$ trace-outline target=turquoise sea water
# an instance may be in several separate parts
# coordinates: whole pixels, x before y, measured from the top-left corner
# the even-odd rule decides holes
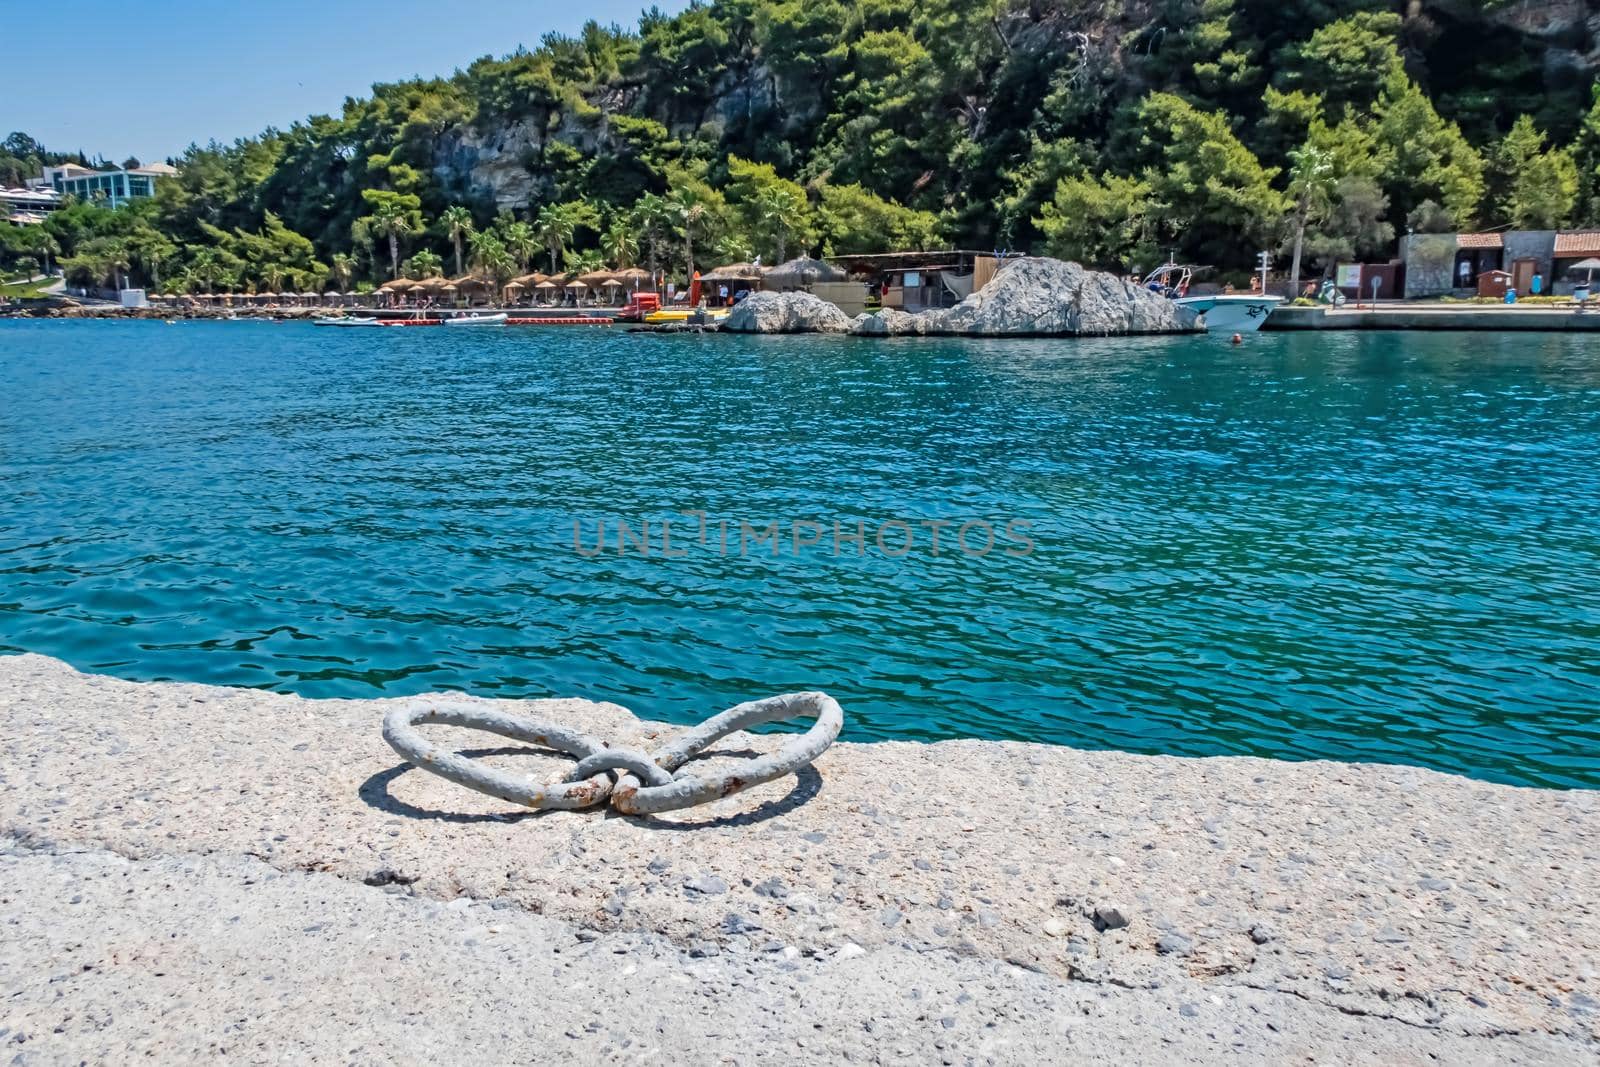
[[[1600,787],[1600,348],[1586,338],[1457,334],[1254,335],[1239,349],[1209,338],[997,342],[638,336],[590,330],[345,331],[260,323],[2,322],[0,338],[0,651],[36,651],[117,676],[270,687],[315,696],[396,695],[451,688],[504,696],[578,695],[619,701],[644,715],[687,723],[740,700],[793,688],[826,688],[843,703],[852,739],[1013,738],[1184,755],[1239,754],[1415,763],[1513,783]],[[741,519],[758,532],[779,521],[780,546],[740,539]],[[833,539],[863,522],[865,548]],[[671,518],[672,558],[662,556],[660,520]],[[617,552],[616,520],[629,523],[628,554]],[[924,520],[946,520],[938,553]],[[603,520],[607,551],[591,556]]]

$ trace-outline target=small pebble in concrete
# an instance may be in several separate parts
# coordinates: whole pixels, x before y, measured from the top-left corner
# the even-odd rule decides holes
[[[706,895],[719,895],[727,892],[728,888],[727,883],[719,877],[711,874],[702,874],[701,876],[691,879],[685,883],[684,888],[687,893]]]
[[[1129,925],[1128,911],[1123,905],[1111,903],[1096,906],[1092,914],[1098,929],[1111,930],[1123,928]]]
[[[1189,956],[1193,950],[1192,941],[1178,932],[1170,931],[1161,935],[1156,944],[1158,953],[1165,955]]]

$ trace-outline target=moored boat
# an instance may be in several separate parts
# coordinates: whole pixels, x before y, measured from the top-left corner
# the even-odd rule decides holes
[[[1148,274],[1142,283],[1144,287],[1167,297],[1177,304],[1195,310],[1200,316],[1199,324],[1209,332],[1243,333],[1257,331],[1284,298],[1259,292],[1244,294],[1228,292],[1189,296],[1189,290],[1195,268],[1169,261]]]
[[[717,322],[726,317],[729,311],[725,308],[708,309],[694,308],[671,308],[657,310],[644,315],[642,321],[646,324],[705,322]]]
[[[314,324],[320,326],[347,327],[376,327],[384,325],[382,321],[374,317],[360,316],[342,316],[333,318],[323,318],[314,320]]]
[[[1278,296],[1255,294],[1216,294],[1214,295],[1176,298],[1174,303],[1197,310],[1203,316],[1202,323],[1208,332],[1253,332],[1259,330],[1277,304],[1284,299]]]
[[[497,326],[506,324],[508,315],[503,312],[491,314],[469,315],[447,318],[443,320],[445,325],[455,327],[478,326]]]

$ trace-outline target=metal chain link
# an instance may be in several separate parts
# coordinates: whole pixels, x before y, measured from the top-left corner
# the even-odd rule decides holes
[[[822,692],[797,692],[740,704],[711,718],[651,754],[639,749],[607,746],[604,742],[561,725],[517,718],[475,705],[431,698],[408,701],[385,715],[383,738],[407,763],[473,790],[534,809],[582,809],[609,801],[625,814],[652,814],[686,808],[718,799],[795,772],[814,761],[835,741],[843,727],[843,712],[837,702]],[[577,757],[578,763],[564,780],[540,786],[428,742],[414,727],[426,724],[445,724],[524,741]],[[719,775],[705,778],[678,770],[727,734],[759,724],[803,718],[816,720],[808,731],[785,741],[775,752],[741,761]]]

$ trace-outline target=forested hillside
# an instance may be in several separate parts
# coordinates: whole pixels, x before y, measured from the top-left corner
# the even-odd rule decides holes
[[[231,144],[190,148],[154,203],[112,215],[91,204],[58,213],[45,239],[82,276],[130,272],[141,279],[194,288],[307,286],[386,278],[398,267],[486,271],[653,260],[682,276],[686,264],[948,244],[1048,252],[1104,266],[1150,265],[1162,251],[1226,267],[1248,263],[1259,248],[1287,250],[1302,236],[1307,262],[1388,252],[1398,232],[1507,224],[1538,227],[1600,224],[1600,110],[1592,91],[1600,56],[1583,2],[1292,0],[923,0],[716,0],[673,15],[647,11],[636,29],[594,26],[435,80],[383,85],[342,111]],[[28,166],[38,146],[13,137],[0,169]],[[11,254],[40,257],[39,237],[6,227]]]

